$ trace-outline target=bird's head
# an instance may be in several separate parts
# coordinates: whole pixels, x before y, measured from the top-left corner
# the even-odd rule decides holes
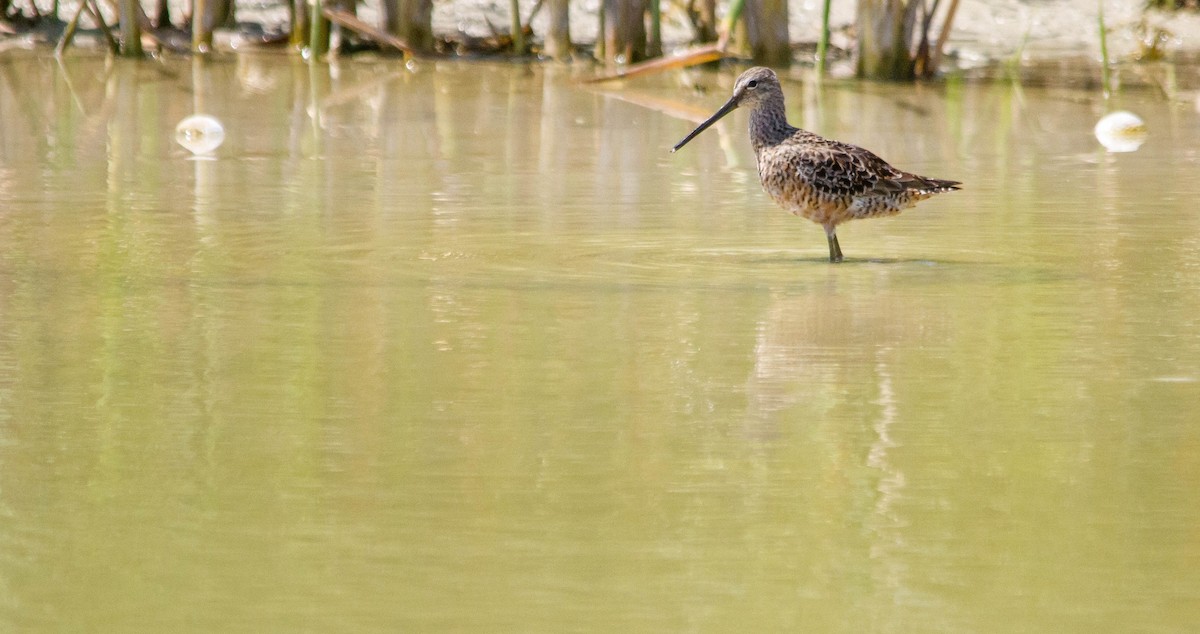
[[[782,94],[782,89],[778,77],[774,71],[765,67],[754,67],[742,73],[735,82],[731,101],[736,103],[735,107],[745,106],[752,107],[758,103],[774,95]]]
[[[677,151],[696,136],[738,107],[747,106],[752,108],[769,99],[782,97],[782,90],[777,75],[773,70],[763,67],[754,67],[743,72],[735,82],[733,93],[729,100],[709,118],[701,124],[674,147],[671,152]]]

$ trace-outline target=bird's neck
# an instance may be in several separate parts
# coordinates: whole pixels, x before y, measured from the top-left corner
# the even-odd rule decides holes
[[[781,95],[779,98],[761,102],[751,111],[749,127],[751,139],[755,149],[780,143],[795,133],[796,129],[787,122],[784,103]]]

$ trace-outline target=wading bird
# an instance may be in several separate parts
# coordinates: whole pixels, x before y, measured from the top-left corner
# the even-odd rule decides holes
[[[742,105],[751,108],[749,132],[762,186],[775,202],[789,212],[822,225],[827,236],[830,262],[841,262],[843,257],[836,233],[837,225],[850,220],[894,215],[935,194],[959,189],[960,182],[925,177],[899,170],[864,148],[824,138],[811,132],[791,126],[786,119],[783,93],[777,75],[769,68],[755,67],[743,72],[735,83],[732,98],[674,147],[674,152],[726,115]]]

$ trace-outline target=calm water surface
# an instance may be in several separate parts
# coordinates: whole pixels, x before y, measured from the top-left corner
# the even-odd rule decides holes
[[[967,183],[897,218],[849,224],[839,234],[849,262],[831,267],[820,227],[778,211],[759,189],[741,112],[672,156],[666,150],[726,99],[733,72],[663,76],[600,89],[575,85],[567,69],[480,64],[402,65],[364,58],[313,71],[288,57],[248,56],[203,65],[51,60],[13,55],[0,59],[0,631],[240,632],[482,631],[1181,632],[1200,624],[1200,121],[1192,103],[1127,89],[1113,106],[1138,111],[1151,133],[1138,153],[1105,154],[1091,128],[1109,106],[1084,90],[988,85],[785,84],[794,123],[868,147],[903,168]],[[228,137],[213,159],[198,160],[174,142],[174,124],[196,110],[221,118]]]

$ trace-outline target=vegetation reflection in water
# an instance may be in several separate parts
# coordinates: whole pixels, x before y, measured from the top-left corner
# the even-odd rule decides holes
[[[1153,96],[1126,93],[1120,106],[1142,116],[1150,135],[1137,153],[1106,154],[1091,132],[1106,105],[1070,90],[961,83],[913,88],[784,82],[794,120],[823,134],[870,147],[915,170],[959,175],[968,187],[894,220],[848,227],[863,252],[893,255],[831,267],[803,223],[775,209],[759,189],[739,113],[674,157],[666,149],[729,93],[731,74],[686,76],[708,91],[691,95],[666,76],[614,91],[575,88],[556,68],[439,65],[433,74],[357,61],[325,76],[289,59],[242,57],[231,63],[152,67],[76,59],[64,68],[34,57],[0,65],[0,197],[0,628],[7,631],[608,630],[994,631],[1184,629],[1196,620],[1199,434],[1194,423],[1200,375],[1196,114]],[[213,160],[196,160],[174,141],[175,124],[195,111],[217,116],[227,133]]]

